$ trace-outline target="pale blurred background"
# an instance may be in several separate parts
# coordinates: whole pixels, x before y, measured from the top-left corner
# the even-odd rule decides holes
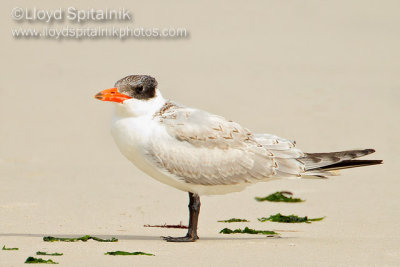
[[[254,185],[243,192],[224,196],[204,197],[200,221],[200,236],[206,238],[195,245],[208,244],[197,262],[212,266],[245,263],[260,265],[267,260],[276,265],[284,264],[345,266],[396,265],[400,263],[399,199],[400,107],[400,1],[208,1],[196,2],[182,1],[48,1],[5,1],[1,2],[0,125],[0,234],[87,234],[123,234],[134,243],[135,235],[149,235],[155,237],[146,250],[160,253],[154,247],[162,247],[167,256],[163,260],[164,264],[178,265],[173,256],[178,246],[168,246],[155,238],[161,235],[176,235],[180,232],[142,229],[142,224],[178,223],[187,220],[186,194],[156,182],[139,171],[119,153],[109,133],[112,104],[97,101],[93,97],[98,91],[112,87],[115,81],[129,74],[148,74],[156,77],[164,97],[227,117],[258,133],[271,133],[297,141],[298,147],[308,152],[323,152],[356,148],[375,148],[378,152],[369,158],[384,159],[385,165],[342,172],[343,176],[324,181],[279,181]],[[166,40],[57,40],[13,39],[10,29],[22,26],[43,27],[43,23],[17,23],[11,19],[10,12],[15,6],[49,9],[73,7],[84,9],[127,8],[134,16],[133,27],[185,27],[190,33],[190,38]],[[240,246],[240,240],[232,247],[217,234],[221,227],[215,220],[246,216],[254,222],[254,228],[298,228],[303,232],[285,234],[294,240],[265,240]],[[328,216],[325,221],[306,226],[257,224],[255,218],[273,214],[277,212],[314,216]],[[253,196],[268,194],[281,189],[290,190],[306,199],[305,203],[293,206],[255,203]],[[26,236],[20,237],[22,244],[42,244],[38,237],[32,241]],[[246,248],[252,257],[239,258],[239,250],[246,254]],[[98,265],[105,264],[100,256],[91,260]],[[200,247],[189,246],[193,254],[200,253]],[[223,261],[219,256],[224,251],[231,254]],[[191,262],[182,254],[180,263]],[[113,26],[115,22],[105,22],[100,25]],[[11,235],[8,243],[19,239]],[[215,237],[215,242],[207,241],[207,237]],[[6,258],[7,262],[13,263],[14,258]],[[140,264],[155,264],[148,260]]]

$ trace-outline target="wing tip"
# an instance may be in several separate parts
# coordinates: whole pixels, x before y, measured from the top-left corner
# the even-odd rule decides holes
[[[371,148],[363,150],[365,151],[366,155],[371,154],[376,152],[376,150],[374,149]]]

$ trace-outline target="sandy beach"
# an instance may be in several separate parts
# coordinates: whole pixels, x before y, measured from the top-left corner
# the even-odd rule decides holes
[[[0,266],[23,266],[25,259],[39,251],[65,253],[59,257],[41,256],[65,266],[384,266],[400,266],[400,211],[399,206],[400,116],[400,21],[398,1],[308,1],[304,2],[258,1],[252,3],[237,1],[193,3],[174,1],[127,2],[118,0],[111,3],[104,1],[36,1],[2,2],[0,32],[2,36],[0,91],[0,247],[16,247],[18,251],[0,251]],[[377,152],[366,159],[384,159],[384,165],[346,170],[339,176],[328,179],[279,180],[252,185],[242,192],[219,196],[203,196],[199,222],[199,241],[194,243],[167,243],[159,237],[185,235],[185,229],[146,228],[145,224],[187,224],[187,194],[158,182],[141,172],[120,154],[110,134],[112,104],[98,101],[92,97],[101,90],[112,87],[117,80],[129,74],[148,74],[156,77],[164,97],[232,119],[255,133],[271,133],[297,142],[299,148],[307,152],[325,152],[359,148],[374,148]],[[13,38],[10,29],[74,26],[88,27],[125,26],[139,27],[185,27],[190,34],[187,38],[165,39],[85,39]],[[24,8],[63,9],[73,6],[80,8],[127,8],[135,18],[130,22],[89,22],[82,24],[56,21],[52,23],[16,21],[9,16],[15,6]],[[290,224],[256,221],[277,213],[327,218],[310,224]],[[301,203],[258,202],[253,199],[286,189],[306,201]],[[43,242],[43,236],[77,237],[91,235],[103,238],[117,237],[120,242]],[[260,235],[223,235],[218,232],[225,227],[233,229],[247,227],[262,230],[276,230],[280,237],[270,238]],[[148,252],[156,256],[110,256],[103,253],[115,250]],[[216,221],[232,218],[248,218],[249,223],[221,223]]]

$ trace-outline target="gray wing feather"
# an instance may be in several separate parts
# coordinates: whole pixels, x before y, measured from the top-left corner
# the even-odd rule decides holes
[[[153,161],[160,167],[187,183],[207,185],[226,185],[242,183],[252,183],[272,177],[278,173],[297,176],[304,171],[304,164],[296,159],[305,155],[296,148],[292,142],[270,135],[255,135],[235,122],[229,121],[222,117],[199,110],[183,107],[169,101],[154,117],[164,126],[169,138],[168,142],[152,142],[149,150]]]

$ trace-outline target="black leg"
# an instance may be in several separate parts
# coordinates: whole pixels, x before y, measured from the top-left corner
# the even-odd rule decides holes
[[[200,209],[200,199],[198,195],[193,193],[189,193],[189,221],[188,232],[186,236],[182,237],[164,237],[164,241],[165,240],[169,242],[193,242],[200,238],[197,235],[197,230],[198,220]]]

